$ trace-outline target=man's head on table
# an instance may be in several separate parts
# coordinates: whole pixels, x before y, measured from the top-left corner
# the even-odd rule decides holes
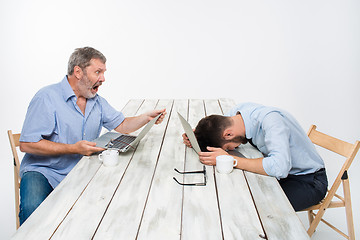
[[[68,66],[68,78],[76,96],[79,97],[83,97],[88,99],[95,97],[99,87],[105,80],[104,74],[106,70],[106,57],[102,53],[95,49],[90,47],[85,47],[83,48],[77,48],[72,54],[69,59]]]
[[[244,144],[248,142],[245,136],[245,127],[241,115],[237,114],[236,116],[230,117],[219,115],[211,115],[200,120],[194,131],[196,137],[198,141],[200,147],[203,152],[210,150],[206,147],[212,146],[211,147],[221,148],[226,151],[229,150],[233,150],[241,144]]]
[[[296,120],[291,114],[284,110],[277,108],[254,103],[243,103],[237,105],[230,110],[227,117],[213,115],[202,119],[196,127],[195,132],[196,137],[202,150],[199,154],[199,158],[202,163],[208,165],[216,165],[216,157],[220,155],[226,155],[231,153],[226,150],[232,150],[241,144],[249,141],[252,145],[256,146],[261,153],[258,158],[248,158],[233,156],[237,161],[236,168],[260,174],[272,176],[277,178],[281,186],[295,210],[301,210],[318,203],[325,196],[327,189],[327,180],[324,162],[316,151],[313,144],[305,132]],[[191,148],[187,137],[183,135],[184,143]]]

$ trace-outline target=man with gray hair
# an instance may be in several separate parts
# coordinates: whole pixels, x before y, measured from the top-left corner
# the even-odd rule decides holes
[[[20,187],[20,224],[22,224],[80,160],[83,155],[87,156],[103,150],[92,141],[100,135],[102,127],[122,133],[129,133],[137,130],[159,114],[162,114],[156,123],[161,123],[166,113],[166,109],[156,110],[134,117],[125,117],[122,112],[117,111],[102,97],[97,94],[99,88],[105,80],[104,74],[106,70],[106,58],[102,53],[92,47],[76,48],[69,60],[68,67],[68,73],[61,82],[45,87],[38,91],[31,101],[26,116],[20,138],[20,148],[25,154],[20,167],[21,182]]]

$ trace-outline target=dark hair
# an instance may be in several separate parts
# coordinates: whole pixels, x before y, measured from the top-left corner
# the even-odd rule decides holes
[[[82,48],[77,48],[72,54],[69,59],[68,66],[68,75],[72,75],[74,72],[74,66],[78,66],[84,71],[85,68],[90,65],[91,58],[92,59],[98,59],[102,61],[102,63],[106,63],[106,57],[99,51],[91,47],[86,47]]]
[[[203,152],[207,151],[206,147],[208,146],[221,148],[224,144],[229,142],[222,137],[224,130],[232,125],[231,118],[220,115],[210,115],[200,120],[194,131],[196,137],[200,147]]]

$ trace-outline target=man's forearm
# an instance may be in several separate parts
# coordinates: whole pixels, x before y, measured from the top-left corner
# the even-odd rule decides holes
[[[235,157],[237,160],[237,164],[236,168],[237,168],[248,171],[261,174],[264,175],[268,175],[265,171],[263,167],[262,162],[263,158],[249,159],[245,158]]]
[[[149,121],[148,117],[144,114],[134,117],[129,117],[125,118],[123,122],[117,127],[116,126],[115,131],[126,134],[133,132],[137,130],[143,126]]]
[[[28,153],[38,155],[55,155],[70,154],[74,154],[76,153],[76,149],[75,149],[73,144],[56,143],[48,140],[43,139],[38,142],[20,142],[20,151]]]

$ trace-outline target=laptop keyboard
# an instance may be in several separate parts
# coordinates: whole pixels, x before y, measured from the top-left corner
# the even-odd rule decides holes
[[[123,149],[123,148],[127,146],[132,142],[134,141],[136,137],[134,136],[125,135],[121,135],[115,139],[113,139],[108,143],[106,147],[111,148]]]

